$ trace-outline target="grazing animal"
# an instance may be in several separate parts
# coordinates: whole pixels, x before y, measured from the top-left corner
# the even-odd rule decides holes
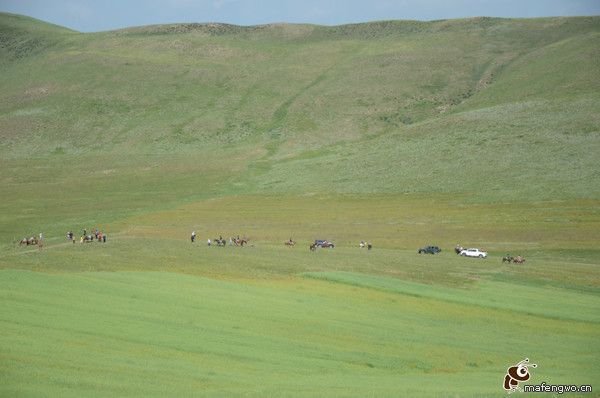
[[[291,247],[295,246],[296,242],[291,239],[289,240],[284,242],[285,245],[289,247]]]
[[[317,251],[316,250],[317,246],[316,243],[313,243],[309,245],[309,248],[311,252]]]
[[[457,254],[461,254],[459,253],[465,249],[462,246],[456,245],[455,249],[454,249],[456,254],[459,255]]]
[[[87,234],[89,235],[84,235],[83,238],[82,242],[87,243],[93,242],[94,238],[94,235],[92,234]]]
[[[503,263],[507,262],[510,263],[514,261],[514,257],[510,255],[509,255],[502,257],[502,261]]]
[[[38,240],[34,237],[29,237],[31,238],[23,238],[19,243],[19,245],[25,245],[27,246],[32,245],[36,245],[38,244]]]
[[[513,261],[516,264],[522,264],[526,261],[525,260],[522,256],[518,256],[514,258]]]

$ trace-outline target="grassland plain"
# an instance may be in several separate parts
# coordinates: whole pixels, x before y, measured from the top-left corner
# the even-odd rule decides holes
[[[246,27],[218,24],[163,25],[84,34],[9,13],[0,16],[0,396],[403,396],[466,397],[506,396],[501,387],[506,368],[527,356],[537,363],[532,382],[593,384],[600,380],[600,172],[599,167],[600,17],[515,20],[484,18],[432,22],[392,21],[331,27],[286,24]],[[64,233],[98,226],[110,234],[107,245],[65,243]],[[492,253],[486,261],[463,259],[450,252],[455,243],[484,247]],[[204,241],[218,236],[249,235],[249,247],[207,248]],[[43,251],[14,245],[16,239],[43,231],[47,244]],[[335,240],[337,248],[309,253],[306,245],[317,237]],[[507,252],[526,256],[526,266],[501,264],[500,257]],[[417,247],[436,243],[444,249],[439,256],[417,256]],[[376,250],[360,251],[357,241],[372,240]],[[282,246],[290,236],[300,242],[294,249]],[[200,243],[189,243],[190,231],[197,230]]]

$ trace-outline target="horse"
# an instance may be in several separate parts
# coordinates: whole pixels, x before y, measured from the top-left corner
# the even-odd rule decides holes
[[[514,258],[513,261],[516,264],[522,264],[526,261],[525,260],[522,256],[518,256]]]
[[[514,257],[510,255],[509,255],[502,257],[502,263],[508,262],[509,263],[513,262],[514,261]]]
[[[317,251],[316,250],[317,246],[316,243],[313,243],[309,245],[309,248],[311,252]]]
[[[455,252],[457,255],[460,254],[461,251],[465,249],[461,246],[457,245],[454,250],[455,250]]]
[[[31,238],[23,238],[19,243],[19,245],[25,245],[27,246],[32,245],[36,245],[38,244],[38,240],[34,237],[29,237]]]
[[[239,239],[239,238],[235,240],[235,244],[239,246],[244,246],[244,244],[247,244],[249,240],[248,238],[243,238]]]
[[[291,247],[295,246],[296,242],[291,239],[289,240],[284,242],[284,246],[285,245],[289,247]]]
[[[90,234],[83,236],[83,238],[82,242],[87,243],[93,242],[94,238],[94,235]]]
[[[226,246],[226,242],[225,239],[217,238],[215,240],[214,238],[214,243],[218,246],[222,246],[222,247]]]

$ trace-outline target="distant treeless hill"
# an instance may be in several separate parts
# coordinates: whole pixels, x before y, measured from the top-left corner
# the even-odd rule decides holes
[[[17,15],[0,13],[0,155],[6,159],[67,155],[80,156],[115,156],[140,154],[237,156],[245,164],[249,191],[274,192],[332,191],[341,192],[451,192],[457,184],[466,184],[468,190],[483,188],[501,198],[505,186],[519,186],[518,193],[542,199],[560,196],[597,197],[600,185],[597,155],[600,151],[600,17],[521,19],[477,18],[426,22],[388,21],[337,26],[280,24],[244,26],[211,23],[156,25],[85,34]]]

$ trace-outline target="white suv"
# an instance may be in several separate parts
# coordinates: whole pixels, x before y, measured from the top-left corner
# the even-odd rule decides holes
[[[468,249],[462,250],[459,254],[462,256],[472,257],[485,258],[487,257],[487,252],[481,251],[479,249],[475,248],[470,248]]]

